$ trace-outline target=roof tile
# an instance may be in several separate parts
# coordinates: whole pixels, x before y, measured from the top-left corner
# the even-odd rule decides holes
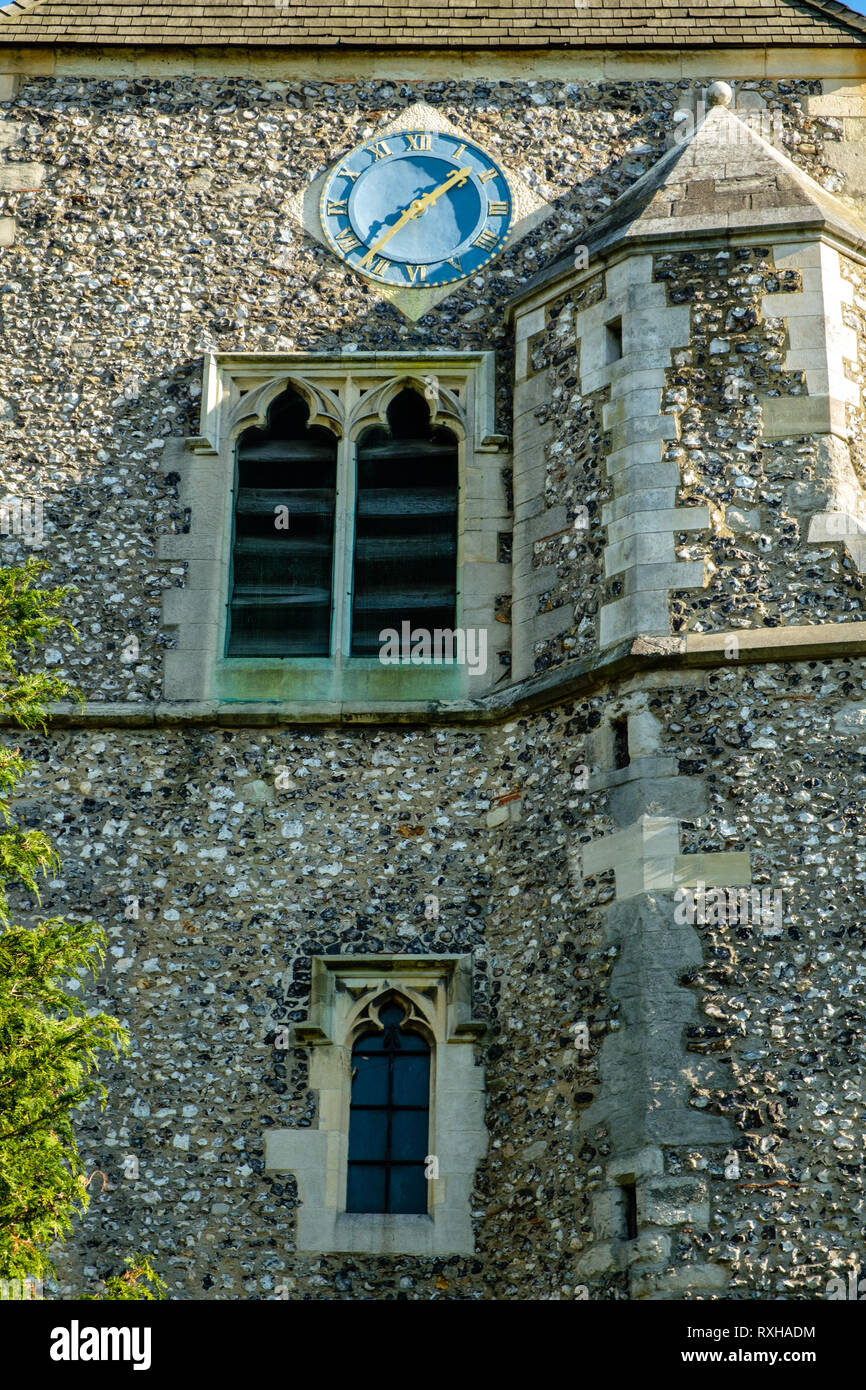
[[[232,47],[272,47],[369,46],[374,37],[378,45],[474,48],[527,47],[706,47],[721,42],[746,46],[821,44],[832,46],[857,45],[866,41],[866,19],[835,0],[732,0],[724,5],[704,0],[655,0],[640,5],[633,0],[589,0],[579,5],[543,0],[533,4],[515,0],[492,0],[480,6],[469,0],[407,0],[402,7],[384,0],[292,0],[290,5],[274,0],[31,0],[0,0],[0,44],[163,44]]]

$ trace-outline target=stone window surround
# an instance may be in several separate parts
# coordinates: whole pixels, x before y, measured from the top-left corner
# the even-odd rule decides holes
[[[306,1252],[438,1255],[469,1254],[475,1251],[470,1206],[475,1170],[486,1154],[483,1068],[475,1062],[476,1045],[485,1037],[486,1025],[472,1017],[472,956],[371,956],[314,956],[308,1021],[292,1029],[292,1044],[311,1047],[310,1087],[319,1094],[317,1128],[273,1128],[265,1133],[265,1170],[296,1174],[300,1199],[295,1249]],[[345,1212],[352,1045],[374,1020],[379,1001],[396,994],[431,1044],[430,1152],[439,1160],[439,1176],[430,1182],[430,1209],[427,1216]]]
[[[375,706],[484,695],[501,674],[494,651],[509,639],[496,617],[496,597],[510,587],[510,572],[498,559],[498,535],[510,525],[501,475],[505,437],[494,432],[495,368],[494,352],[432,352],[421,355],[404,353],[206,353],[204,362],[200,427],[180,458],[172,451],[164,466],[181,474],[180,501],[190,508],[189,532],[159,537],[159,558],[187,562],[185,585],[164,591],[163,626],[173,629],[177,645],[165,653],[164,699],[168,701],[317,703],[325,712],[344,701]],[[348,657],[348,604],[354,500],[354,445],[364,428],[385,421],[390,400],[407,384],[421,390],[430,404],[432,422],[452,429],[459,440],[458,591],[457,626],[487,629],[487,674],[471,677],[464,666],[382,666],[376,659]],[[332,656],[325,658],[229,658],[223,655],[229,594],[236,439],[245,429],[264,423],[270,403],[291,384],[310,405],[310,423],[332,429],[338,441],[338,509],[336,523]]]

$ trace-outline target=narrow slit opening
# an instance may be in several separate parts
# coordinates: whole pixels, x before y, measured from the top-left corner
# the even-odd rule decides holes
[[[624,1240],[635,1240],[638,1234],[637,1217],[637,1198],[636,1181],[632,1179],[621,1184],[622,1197]]]
[[[630,763],[628,724],[626,717],[612,721],[613,753],[614,768],[618,770],[628,767]]]
[[[622,325],[622,318],[618,317],[605,325],[605,363],[609,364],[622,358],[623,354]]]

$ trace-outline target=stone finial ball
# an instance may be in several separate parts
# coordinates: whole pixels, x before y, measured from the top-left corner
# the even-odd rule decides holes
[[[730,104],[733,98],[733,91],[730,85],[721,81],[713,81],[707,89],[707,102],[710,107],[718,105],[727,106]]]

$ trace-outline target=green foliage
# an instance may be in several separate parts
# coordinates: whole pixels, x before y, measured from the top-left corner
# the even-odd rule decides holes
[[[38,589],[35,584],[39,574],[47,568],[46,562],[32,559],[24,567],[0,569],[0,711],[24,728],[45,727],[46,715],[45,703],[69,693],[68,686],[60,677],[43,671],[24,671],[21,666],[22,648],[31,654],[37,644],[59,628],[66,628],[74,634],[72,624],[56,610],[63,606],[70,594],[69,588]]]
[[[0,1278],[40,1276],[54,1272],[46,1250],[52,1240],[70,1231],[74,1217],[88,1209],[88,1187],[72,1127],[72,1113],[94,1095],[105,1105],[106,1090],[93,1076],[100,1054],[116,1055],[129,1045],[121,1023],[104,1013],[90,1013],[77,996],[86,977],[102,967],[106,937],[97,923],[50,918],[31,929],[11,924],[6,889],[14,882],[38,897],[37,880],[54,869],[59,861],[43,832],[13,825],[8,797],[28,766],[17,749],[0,751],[0,811],[7,828],[0,832]],[[24,671],[20,664],[56,628],[72,626],[58,612],[68,598],[67,588],[39,589],[36,583],[45,563],[31,560],[25,567],[0,570],[0,719],[30,729],[46,726],[46,703],[69,693],[63,680],[40,671]],[[136,1288],[139,1279],[156,1277],[138,1256],[139,1275],[125,1287]],[[154,1297],[135,1293],[123,1297]]]
[[[105,1278],[102,1294],[96,1295],[85,1295],[82,1301],[159,1301],[166,1297],[166,1286],[153,1269],[147,1258],[138,1255],[126,1259],[127,1270],[121,1275]]]

